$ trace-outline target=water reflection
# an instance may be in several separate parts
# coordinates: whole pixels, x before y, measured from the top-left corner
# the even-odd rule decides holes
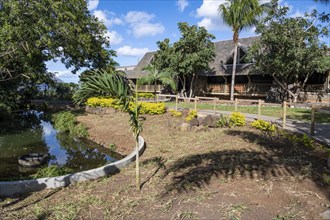
[[[73,138],[66,134],[57,133],[50,122],[44,118],[41,112],[30,112],[28,113],[20,114],[10,120],[0,122],[0,180],[15,178],[21,178],[36,172],[36,169],[30,169],[24,168],[18,165],[17,158],[22,155],[34,152],[41,153],[48,153],[51,155],[51,159],[48,163],[49,165],[56,164],[70,168],[76,171],[91,169],[114,161],[123,157],[89,140],[82,140]]]

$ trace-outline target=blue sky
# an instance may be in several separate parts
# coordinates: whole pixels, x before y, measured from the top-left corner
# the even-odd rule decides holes
[[[180,36],[177,26],[177,22],[187,22],[191,25],[203,26],[216,37],[215,41],[232,39],[232,34],[231,29],[222,22],[217,11],[218,5],[225,1],[223,0],[127,0],[87,0],[90,12],[106,25],[108,30],[106,34],[110,39],[111,48],[118,52],[115,60],[122,66],[136,65],[146,52],[157,50],[156,42],[168,38],[173,42],[177,41]],[[304,13],[316,8],[319,12],[323,11],[330,12],[330,5],[326,5],[317,3],[313,0],[281,0],[279,4],[288,6],[290,9],[290,16],[303,16]],[[72,74],[64,65],[59,62],[54,63],[52,61],[47,63],[48,70],[54,72],[58,72],[56,75],[65,82],[79,82],[78,74]],[[253,29],[241,32],[240,37],[244,37],[255,36]],[[261,0],[259,1],[266,2],[271,0]],[[330,40],[326,39],[327,43],[330,44]]]

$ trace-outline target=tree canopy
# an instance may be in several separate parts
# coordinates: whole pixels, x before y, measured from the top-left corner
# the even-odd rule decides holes
[[[159,48],[155,55],[152,63],[161,71],[165,71],[175,73],[176,79],[181,83],[182,87],[181,92],[182,96],[192,96],[194,92],[193,89],[193,83],[197,76],[197,73],[203,72],[209,70],[209,63],[215,58],[215,47],[212,41],[215,37],[211,34],[203,27],[199,27],[195,25],[189,26],[189,24],[185,22],[179,22],[178,27],[181,33],[180,40],[170,45],[170,39],[165,39],[162,41],[157,42],[158,48]]]
[[[29,83],[43,79],[47,71],[45,63],[47,61],[59,59],[64,63],[67,68],[72,67],[74,73],[83,67],[90,68],[103,68],[114,61],[110,57],[115,55],[115,52],[107,49],[109,42],[105,35],[106,27],[93,16],[89,13],[85,0],[66,0],[58,1],[48,0],[38,1],[22,0],[18,1],[14,0],[0,0],[0,95],[9,89],[14,93],[16,92],[18,87],[25,87],[23,84]]]
[[[320,74],[328,68],[325,61],[327,48],[325,44],[320,39],[328,36],[328,27],[329,19],[324,14],[320,15],[315,10],[303,17],[288,17],[287,15],[289,8],[279,6],[276,1],[273,1],[273,6],[269,15],[257,27],[256,32],[261,34],[260,40],[251,48],[250,53],[254,58],[256,62],[255,69],[262,73],[268,73],[272,75],[278,86],[289,94],[293,101],[297,101],[299,93],[304,87],[306,83],[312,74]],[[316,23],[320,18],[322,23]]]

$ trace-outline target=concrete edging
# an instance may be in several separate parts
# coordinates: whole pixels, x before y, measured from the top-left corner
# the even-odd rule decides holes
[[[63,187],[79,182],[87,180],[95,179],[110,174],[118,173],[121,169],[132,162],[136,160],[136,150],[135,150],[123,159],[122,159],[98,168],[93,169],[65,175],[54,177],[49,177],[29,180],[13,181],[0,182],[0,197],[8,196],[12,196],[16,194],[20,194],[25,193],[39,191],[44,189],[53,188]],[[142,136],[139,136],[139,155],[142,155],[146,147],[145,142]]]

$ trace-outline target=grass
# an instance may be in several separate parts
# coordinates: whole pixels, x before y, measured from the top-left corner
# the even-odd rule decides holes
[[[311,109],[307,108],[287,108],[287,119],[306,121],[310,121],[311,115]],[[282,118],[282,114],[283,108],[274,106],[275,107],[269,106],[263,106],[261,109],[261,115],[270,116],[280,118]],[[238,106],[238,111],[244,113],[254,114],[258,114],[258,106]],[[330,123],[330,115],[325,113],[316,112],[315,119],[317,123]],[[228,111],[232,112],[235,111],[235,107],[226,105],[216,105],[216,110],[221,111]],[[213,110],[215,105],[211,104],[204,103],[202,104],[197,104],[197,109],[202,110]],[[180,102],[178,105],[179,108],[194,108],[194,103],[190,103]],[[169,102],[165,104],[169,107],[175,107],[175,102]]]

